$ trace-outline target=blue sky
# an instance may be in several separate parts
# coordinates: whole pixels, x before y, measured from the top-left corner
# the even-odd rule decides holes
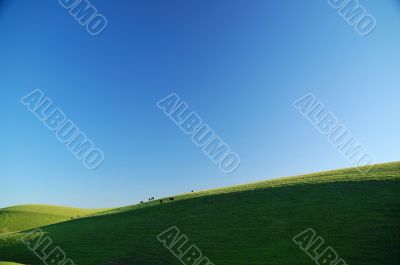
[[[365,0],[361,2],[377,20],[376,30],[367,37],[360,36],[326,1],[267,0],[235,1],[210,0],[200,1],[171,0],[129,1],[90,1],[108,19],[108,26],[100,36],[92,36],[56,1],[15,0],[0,3],[0,119],[2,127],[0,134],[0,206],[37,203],[86,207],[108,207],[133,204],[153,196],[157,197],[197,190],[226,186],[285,176],[351,166],[349,162],[305,119],[292,106],[293,101],[310,92],[326,105],[376,157],[377,162],[399,161],[399,133],[400,59],[400,6],[398,1],[383,1]],[[178,94],[241,157],[241,167],[233,174],[223,174],[187,136],[157,108],[156,102],[173,92]],[[35,89],[41,89],[105,153],[104,163],[96,170],[89,170],[20,102],[20,98]]]

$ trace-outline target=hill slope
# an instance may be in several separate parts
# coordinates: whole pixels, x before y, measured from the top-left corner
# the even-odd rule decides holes
[[[178,196],[172,201],[161,205],[156,202],[115,209],[104,214],[79,219],[47,226],[42,228],[53,241],[56,246],[60,246],[76,265],[97,265],[118,263],[137,265],[173,265],[182,264],[156,239],[157,235],[172,226],[178,227],[189,239],[190,244],[196,244],[215,265],[273,264],[278,265],[296,264],[301,265],[315,264],[292,240],[293,237],[308,228],[313,228],[325,241],[323,248],[330,246],[349,264],[378,265],[397,265],[400,258],[399,248],[400,244],[400,163],[389,163],[375,166],[365,177],[355,169],[346,169],[262,182],[246,185]],[[0,239],[0,260],[12,261],[27,264],[41,264],[37,257],[32,254],[20,240],[24,233],[18,233]]]
[[[14,206],[0,209],[0,236],[14,232],[26,230],[38,227],[60,222],[69,220],[73,218],[81,217],[99,212],[105,210],[83,209],[56,206],[42,205],[22,205],[20,206]]]

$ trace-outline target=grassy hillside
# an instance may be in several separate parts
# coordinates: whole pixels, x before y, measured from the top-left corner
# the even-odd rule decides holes
[[[42,228],[52,239],[55,245],[60,246],[77,265],[105,265],[114,262],[136,265],[173,265],[182,264],[155,238],[158,234],[172,226],[176,226],[189,237],[190,244],[195,243],[215,265],[259,265],[263,264],[286,265],[290,264],[307,265],[315,263],[292,242],[292,237],[311,226],[326,242],[325,247],[332,246],[349,265],[361,264],[366,265],[397,265],[400,258],[400,162],[378,165],[364,176],[355,169],[346,169],[262,182],[241,186],[176,196],[174,201],[162,204],[155,202],[115,209],[106,213],[47,226]],[[0,260],[37,265],[42,263],[20,242],[23,232],[0,238]]]
[[[64,221],[70,220],[72,217],[76,219],[78,215],[81,217],[91,214],[93,214],[104,210],[83,209],[44,205],[24,205],[22,206],[17,206],[0,209],[0,236],[10,233],[34,228]]]

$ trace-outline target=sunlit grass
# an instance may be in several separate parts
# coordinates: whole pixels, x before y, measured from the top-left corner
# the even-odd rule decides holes
[[[216,265],[272,264],[279,265],[295,264],[300,265],[308,265],[314,262],[292,242],[292,237],[310,226],[323,237],[328,245],[333,247],[348,264],[379,265],[397,265],[399,260],[400,232],[400,163],[390,163],[375,166],[369,173],[364,175],[355,169],[345,169],[261,182],[240,186],[186,194],[175,196],[173,201],[166,200],[161,204],[157,201],[115,209],[95,215],[46,226],[41,228],[53,239],[54,244],[61,247],[76,264],[92,265],[107,264],[114,262],[139,265],[153,264],[162,265],[175,265],[182,264],[155,239],[158,234],[171,226],[177,226]],[[0,238],[0,259],[35,265],[42,264],[20,241],[24,233],[18,233]],[[28,218],[22,221],[14,221],[31,224]]]

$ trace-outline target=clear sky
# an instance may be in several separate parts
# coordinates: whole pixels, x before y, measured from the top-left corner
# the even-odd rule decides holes
[[[100,36],[92,36],[55,0],[15,0],[0,2],[0,206],[37,203],[86,207],[108,207],[133,204],[152,196],[157,197],[248,182],[350,166],[349,162],[303,117],[292,106],[293,101],[310,92],[326,105],[376,157],[377,162],[399,161],[400,63],[400,4],[394,0],[363,0],[363,4],[377,20],[376,30],[368,37],[360,36],[326,1],[270,0],[208,0],[196,1],[178,0],[90,1],[108,19],[108,26]],[[157,108],[156,102],[173,92],[177,93],[241,157],[241,167],[233,174],[225,174],[168,118]],[[20,102],[20,98],[35,89],[41,89],[105,153],[104,163],[96,170],[89,170]]]

